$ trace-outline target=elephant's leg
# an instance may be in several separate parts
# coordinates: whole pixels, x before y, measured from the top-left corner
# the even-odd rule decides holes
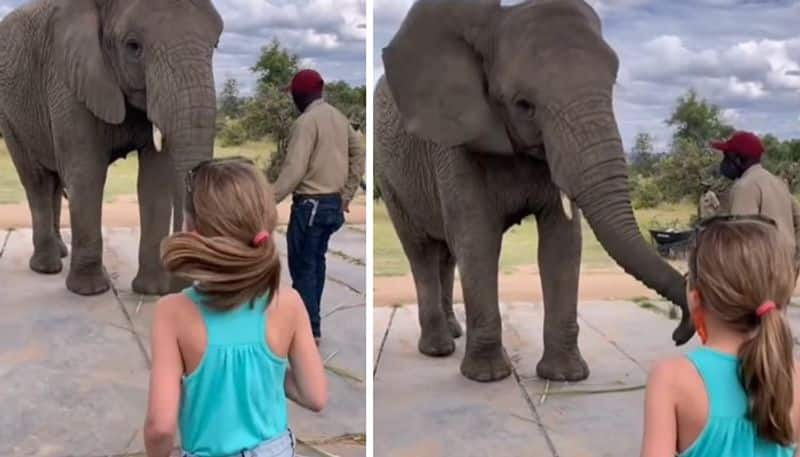
[[[589,370],[578,349],[577,303],[581,256],[581,227],[580,214],[574,204],[572,211],[573,217],[570,221],[564,214],[560,200],[553,203],[537,215],[539,238],[539,263],[545,308],[544,331],[544,350],[542,358],[537,366],[537,373],[540,378],[558,381],[578,381],[588,378]]]
[[[419,317],[421,334],[418,345],[419,352],[432,356],[446,356],[452,354],[455,350],[455,345],[447,316],[441,302],[442,293],[439,266],[442,253],[446,249],[440,241],[418,239],[403,243],[404,249],[410,262],[417,292]]]
[[[441,303],[441,286],[439,265],[442,252],[447,249],[443,242],[433,240],[413,229],[409,218],[396,203],[389,189],[385,186],[382,190],[389,214],[410,264],[417,294],[419,319],[421,334],[418,343],[418,350],[424,354],[431,356],[446,356],[452,354],[455,350],[455,344],[447,323],[447,319]]]
[[[62,258],[67,257],[69,252],[67,247],[63,240],[60,230],[60,224],[62,203],[63,191],[63,185],[59,177],[58,179],[53,198],[53,210],[54,230],[59,248],[60,257]]]
[[[54,222],[53,211],[54,204],[53,197],[58,182],[58,178],[55,173],[45,169],[34,160],[16,139],[14,135],[9,130],[5,130],[5,140],[23,186],[25,190],[32,218],[34,252],[29,261],[29,267],[34,271],[45,274],[56,274],[62,270],[61,253]]]
[[[511,375],[511,365],[502,344],[502,325],[498,302],[498,260],[503,232],[491,230],[486,226],[468,225],[463,229],[471,232],[460,239],[456,246],[455,253],[458,264],[466,308],[466,352],[461,365],[461,373],[468,378],[482,382],[499,380]]]
[[[98,130],[98,121],[81,106],[66,106],[63,110],[57,111],[59,117],[52,119],[54,152],[62,164],[64,181],[69,199],[71,234],[71,246],[70,269],[66,282],[67,289],[81,295],[95,295],[107,291],[110,286],[105,274],[103,263],[102,214],[102,201],[109,160],[110,144],[109,136]]]
[[[175,172],[171,158],[167,154],[158,152],[153,148],[146,147],[139,152],[138,196],[139,204],[141,235],[139,247],[139,268],[137,274],[132,283],[133,292],[143,294],[160,295],[169,292],[170,280],[160,261],[160,243],[170,232],[170,223],[173,206],[171,189],[173,184]]]
[[[441,305],[447,320],[447,325],[453,338],[459,338],[463,333],[462,328],[455,315],[453,309],[453,292],[454,280],[455,260],[447,245],[444,243],[439,259],[440,267],[439,272],[441,284]]]

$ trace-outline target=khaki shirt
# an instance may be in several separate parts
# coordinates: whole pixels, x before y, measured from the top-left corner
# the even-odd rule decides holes
[[[345,202],[349,202],[355,194],[363,176],[365,164],[365,150],[363,136],[352,128],[348,119],[338,110],[321,99],[311,103],[292,125],[286,157],[280,174],[273,186],[277,203],[292,193],[311,195],[320,194],[340,194]]]
[[[772,219],[776,222],[778,230],[782,238],[795,255],[795,262],[796,266],[800,257],[798,251],[800,236],[800,207],[789,190],[787,185],[779,178],[773,175],[757,163],[748,169],[733,185],[730,192],[730,214],[747,215],[758,214]]]

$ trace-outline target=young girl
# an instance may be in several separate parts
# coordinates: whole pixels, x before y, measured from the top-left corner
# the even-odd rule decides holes
[[[195,285],[178,294],[166,296],[157,303],[152,331],[152,365],[148,412],[145,427],[146,448],[148,457],[167,457],[173,447],[176,428],[180,429],[182,447],[186,456],[215,457],[234,455],[261,457],[286,457],[294,455],[294,441],[287,423],[287,397],[312,411],[320,411],[326,403],[327,389],[322,362],[311,332],[308,315],[298,295],[289,288],[280,288],[280,264],[278,251],[271,235],[276,223],[277,213],[272,193],[264,177],[252,164],[240,159],[223,159],[201,163],[187,175],[187,232],[172,235],[162,245],[162,260],[168,271],[194,281]]]
[[[793,256],[780,247],[777,231],[772,221],[751,217],[715,217],[701,225],[690,257],[687,292],[694,322],[703,346],[684,356],[657,362],[650,375],[646,395],[643,457],[709,457],[763,457],[794,456],[800,423],[800,409],[794,399],[798,398],[797,366],[793,358],[793,337],[784,315],[794,287]]]

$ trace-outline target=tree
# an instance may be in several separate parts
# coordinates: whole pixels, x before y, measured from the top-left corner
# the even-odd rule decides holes
[[[218,99],[219,101],[219,111],[221,115],[231,118],[237,118],[241,113],[242,100],[239,95],[239,82],[233,78],[228,78],[224,83],[223,88]]]
[[[654,172],[657,164],[660,158],[654,151],[653,139],[651,135],[647,133],[639,133],[635,140],[635,144],[630,153],[631,161],[631,168],[634,172],[643,176],[651,176]]]
[[[696,202],[703,193],[710,189],[720,194],[726,191],[730,183],[719,175],[717,171],[719,166],[720,156],[691,140],[679,139],[673,145],[672,150],[659,164],[657,168],[657,179],[658,185],[667,201],[678,202],[688,197],[692,202]]]
[[[361,86],[353,87],[342,81],[326,84],[325,93],[325,97],[328,103],[336,107],[350,119],[351,123],[363,131],[365,127],[366,115],[366,86]]]
[[[677,105],[671,116],[666,122],[669,126],[676,128],[673,138],[673,142],[684,141],[691,141],[704,148],[710,141],[727,137],[734,132],[733,127],[724,123],[720,118],[720,110],[718,106],[709,103],[704,99],[700,99],[695,89],[690,89],[687,94],[677,99]]]
[[[269,45],[262,48],[260,57],[251,70],[258,75],[258,82],[259,90],[264,87],[271,86],[271,87],[284,88],[290,83],[293,76],[298,70],[299,57],[282,47],[280,43],[276,38]]]

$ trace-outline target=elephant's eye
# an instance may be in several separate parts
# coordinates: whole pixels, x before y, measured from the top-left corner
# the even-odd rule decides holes
[[[137,60],[141,57],[143,49],[141,43],[134,39],[130,39],[125,42],[125,46],[128,56],[136,60]]]
[[[524,99],[520,99],[515,102],[515,106],[519,114],[532,119],[535,115],[535,107],[528,101]]]

